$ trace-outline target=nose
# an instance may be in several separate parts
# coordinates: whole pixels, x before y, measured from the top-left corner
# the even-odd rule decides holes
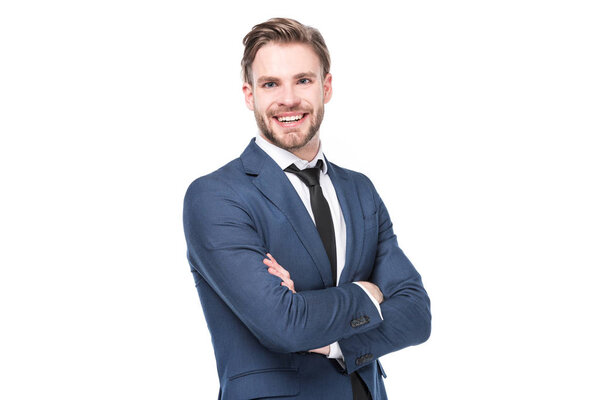
[[[283,85],[281,95],[279,102],[280,106],[284,106],[290,108],[296,107],[300,104],[301,100],[296,91],[295,85]]]

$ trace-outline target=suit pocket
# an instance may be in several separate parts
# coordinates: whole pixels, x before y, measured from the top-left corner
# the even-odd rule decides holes
[[[298,395],[300,390],[298,372],[297,368],[278,368],[276,369],[266,369],[250,371],[230,377],[223,388],[223,400],[255,399],[256,398],[294,396]]]

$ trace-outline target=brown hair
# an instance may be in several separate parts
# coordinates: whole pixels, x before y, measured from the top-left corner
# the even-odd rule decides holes
[[[252,85],[252,71],[251,66],[259,49],[270,42],[283,43],[301,43],[310,45],[320,59],[322,70],[322,79],[324,79],[330,68],[330,58],[328,49],[322,36],[317,29],[304,25],[295,20],[286,18],[272,18],[265,22],[254,26],[250,32],[244,37],[243,42],[245,47],[243,57],[241,62],[242,70],[242,79]]]

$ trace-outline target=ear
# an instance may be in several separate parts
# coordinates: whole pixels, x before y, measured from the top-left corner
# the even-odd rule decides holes
[[[324,105],[330,101],[332,94],[332,77],[331,73],[328,73],[325,77],[323,84]]]
[[[245,101],[246,105],[249,110],[254,111],[253,90],[252,86],[247,82],[244,82],[242,89],[243,93],[244,93]]]

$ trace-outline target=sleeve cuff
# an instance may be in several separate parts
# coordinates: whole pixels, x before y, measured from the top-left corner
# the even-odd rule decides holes
[[[337,341],[329,345],[330,350],[328,355],[327,358],[330,358],[339,360],[344,361],[344,357],[338,342]]]
[[[370,294],[368,290],[359,283],[357,282],[352,282],[355,284],[359,286],[368,296],[375,306],[382,320],[383,320],[383,316],[382,315],[380,306],[376,299]],[[341,351],[340,349],[340,353],[341,355]],[[337,341],[336,344],[337,346]],[[339,349],[339,344],[338,347]],[[331,354],[331,349],[330,352]]]

